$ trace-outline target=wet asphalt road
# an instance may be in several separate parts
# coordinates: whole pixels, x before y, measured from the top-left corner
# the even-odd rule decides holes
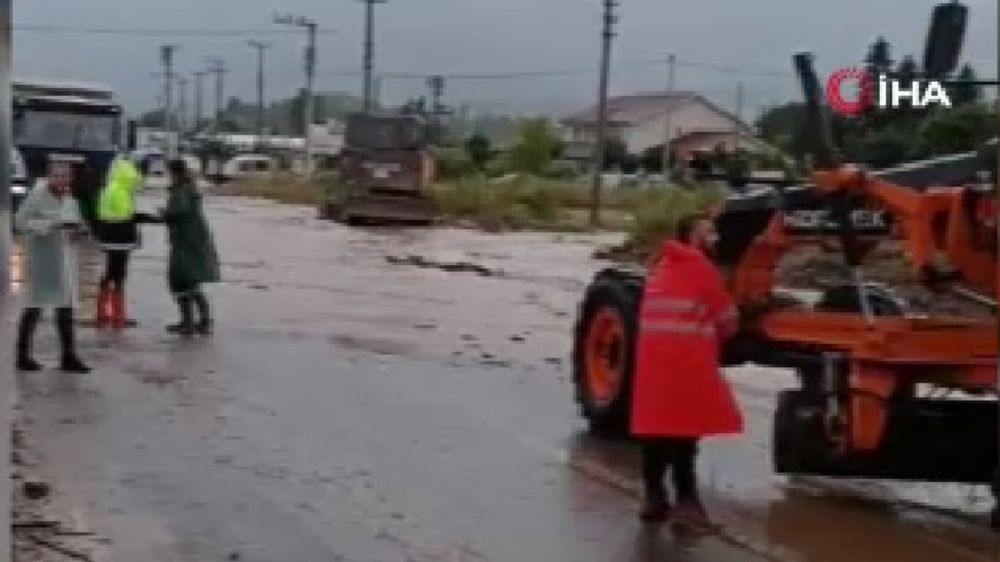
[[[146,246],[135,258],[130,297],[141,326],[121,336],[82,331],[81,340],[96,372],[78,380],[50,372],[18,378],[37,444],[49,459],[52,477],[81,507],[80,518],[111,539],[111,560],[390,561],[627,561],[680,560],[938,561],[999,559],[996,539],[980,527],[988,496],[975,488],[871,485],[847,487],[816,481],[792,485],[769,472],[767,445],[773,390],[787,383],[788,374],[747,369],[731,374],[750,425],[746,438],[708,444],[701,460],[702,479],[713,511],[726,526],[723,536],[691,540],[638,525],[634,451],[626,444],[598,442],[583,433],[571,399],[566,360],[575,305],[590,274],[603,265],[589,259],[594,238],[541,235],[494,236],[460,231],[368,232],[313,221],[309,211],[257,202],[217,200],[210,206],[227,280],[211,291],[219,316],[218,333],[210,340],[178,341],[164,335],[160,327],[175,315],[164,289],[162,233],[147,230]],[[496,278],[394,265],[384,258],[413,253],[441,260],[469,260],[501,272]]]

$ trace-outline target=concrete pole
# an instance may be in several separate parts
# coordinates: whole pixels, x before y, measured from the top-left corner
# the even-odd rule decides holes
[[[313,152],[311,136],[311,127],[313,123],[315,114],[314,105],[314,85],[316,62],[316,37],[317,23],[310,21],[304,23],[307,29],[308,36],[306,52],[306,83],[304,117],[304,137],[305,175],[311,175],[313,166]]]
[[[313,93],[316,62],[316,39],[318,23],[304,16],[280,15],[276,13],[273,18],[274,24],[289,25],[306,28],[307,32],[307,44],[305,50],[305,67],[306,81],[304,93],[303,130],[304,142],[305,174],[310,176],[312,169],[312,144],[310,136],[310,131],[314,118],[314,97]]]
[[[11,413],[10,407],[14,394],[14,380],[11,368],[14,363],[12,355],[14,337],[13,320],[15,305],[11,288],[11,267],[13,256],[11,234],[11,196],[10,191],[12,139],[11,114],[12,100],[11,89],[12,31],[12,0],[0,0],[0,343],[0,363],[6,367],[0,370],[5,376],[0,377],[0,396],[4,397],[0,408],[0,430],[4,436],[0,441],[0,458],[10,459]],[[10,531],[11,527],[10,482],[10,462],[4,462],[0,477],[0,539],[0,552],[11,553]]]
[[[591,226],[599,226],[601,222],[600,214],[601,206],[601,195],[603,179],[603,170],[607,141],[606,137],[608,114],[608,92],[612,41],[614,36],[614,25],[616,21],[614,10],[617,5],[617,0],[603,0],[604,10],[599,84],[595,147],[593,158],[593,171],[589,219]]]
[[[172,97],[173,93],[174,80],[173,65],[173,55],[177,48],[175,45],[165,45],[161,47],[161,58],[164,68],[164,94],[165,98],[164,107],[164,118],[166,131],[168,135],[168,142],[167,153],[170,158],[176,157],[176,143],[173,136],[176,131],[174,110]]]
[[[676,59],[675,55],[671,53],[667,58],[668,71],[667,92],[668,96],[667,111],[665,115],[664,136],[664,147],[662,157],[662,170],[665,182],[670,182],[670,164],[672,133],[673,135],[671,117],[672,111],[670,106],[669,99],[675,91],[675,67]]]
[[[12,142],[11,111],[12,105],[11,84],[12,32],[11,22],[12,14],[12,0],[0,0],[0,300],[7,301],[11,291],[11,267],[13,259],[11,213],[12,208],[10,191]],[[2,525],[5,537],[10,525]],[[9,339],[2,339],[6,342],[13,341]],[[7,513],[1,506],[0,511]]]
[[[372,102],[375,107],[378,107],[382,105],[383,90],[383,77],[380,75],[373,77],[373,100]]]
[[[215,74],[216,81],[215,86],[215,113],[213,130],[216,135],[221,135],[221,122],[223,113],[224,97],[224,75],[227,71],[223,61],[217,58],[209,59],[209,67],[208,72]]]
[[[737,85],[736,101],[735,108],[735,117],[736,119],[734,131],[734,152],[736,152],[740,149],[742,132],[742,118],[744,99],[744,88],[741,80]]]
[[[266,49],[270,47],[270,44],[264,42],[253,40],[247,41],[251,47],[257,50],[257,89],[258,99],[257,116],[258,146],[263,147],[265,143],[265,75],[264,66]]]
[[[195,90],[194,93],[194,125],[193,129],[196,131],[200,128],[203,117],[203,79],[207,72],[203,71],[197,71],[193,73]]]
[[[182,76],[177,77],[178,98],[177,111],[177,124],[178,134],[184,133],[187,129],[188,117],[188,112],[187,89],[188,79]]]
[[[375,107],[375,96],[373,79],[374,65],[375,5],[386,2],[386,0],[363,0],[365,4],[365,23],[363,69],[364,81],[363,88],[364,110],[367,113],[371,113]]]

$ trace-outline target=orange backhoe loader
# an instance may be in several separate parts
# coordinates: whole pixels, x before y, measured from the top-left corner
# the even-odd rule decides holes
[[[890,235],[900,240],[917,281],[938,291],[953,290],[995,310],[998,291],[997,264],[996,175],[990,189],[971,185],[916,189],[838,162],[819,85],[808,53],[793,58],[803,86],[817,170],[811,188],[791,194],[778,187],[755,203],[735,196],[716,220],[720,234],[719,265],[727,271],[731,293],[741,309],[741,332],[723,352],[725,365],[752,363],[795,369],[800,385],[780,393],[773,423],[773,461],[776,472],[847,477],[989,484],[1000,501],[998,369],[998,332],[995,315],[980,319],[929,316],[912,312],[889,288],[865,282],[862,263],[876,242]],[[578,403],[594,431],[623,432],[627,426],[643,278],[640,273],[611,269],[598,273],[581,304],[574,346],[574,378]],[[777,262],[792,249],[833,244],[842,254],[849,284],[827,288],[818,302],[811,305],[775,296]],[[807,227],[793,218],[802,209],[804,196],[825,219]],[[928,47],[928,58],[957,61],[954,41]],[[889,226],[863,223],[857,217],[865,212],[888,215]],[[993,525],[1000,527],[1000,503],[993,513]],[[956,16],[937,10],[935,18]]]

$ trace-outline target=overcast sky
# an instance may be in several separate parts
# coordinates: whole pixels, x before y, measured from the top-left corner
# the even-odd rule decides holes
[[[815,52],[820,73],[858,62],[873,39],[883,33],[894,47],[894,57],[921,53],[934,0],[621,0],[612,84],[615,93],[664,89],[667,65],[650,63],[673,51],[682,63],[677,70],[677,87],[699,90],[729,108],[734,107],[738,80],[745,82],[747,118],[762,105],[785,101],[798,94],[792,74],[772,76],[768,72],[789,72],[791,54],[802,49]],[[447,100],[496,111],[565,112],[594,98],[602,0],[391,0],[377,7],[377,71],[448,74],[535,71],[570,71],[569,76],[482,80],[453,79],[448,82]],[[355,0],[14,0],[14,26],[39,25],[79,28],[273,29],[272,14],[276,10],[306,14],[334,33],[320,36],[317,86],[322,89],[361,92],[360,76],[363,5]],[[226,81],[227,94],[255,100],[255,54],[241,37],[178,37],[37,32],[15,31],[15,73],[23,76],[107,82],[117,88],[131,112],[155,106],[160,86],[152,74],[159,71],[159,44],[181,44],[175,60],[178,71],[190,72],[204,68],[207,56],[222,56],[232,70]],[[972,11],[963,58],[987,76],[995,75],[997,51],[997,0],[964,0]],[[268,96],[285,97],[301,85],[304,33],[268,35]],[[387,77],[383,84],[384,101],[395,103],[424,92],[423,81]],[[691,62],[740,68],[748,72],[742,75],[687,64]]]

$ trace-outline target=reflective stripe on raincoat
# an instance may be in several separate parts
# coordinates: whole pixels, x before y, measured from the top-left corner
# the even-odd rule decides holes
[[[724,287],[721,276],[714,266],[700,250],[677,242],[667,242],[664,246],[661,260],[653,266],[645,286],[640,318],[631,426],[633,435],[691,437],[742,432],[742,418],[728,384],[720,373],[719,358],[722,343],[735,332],[737,312]]]

